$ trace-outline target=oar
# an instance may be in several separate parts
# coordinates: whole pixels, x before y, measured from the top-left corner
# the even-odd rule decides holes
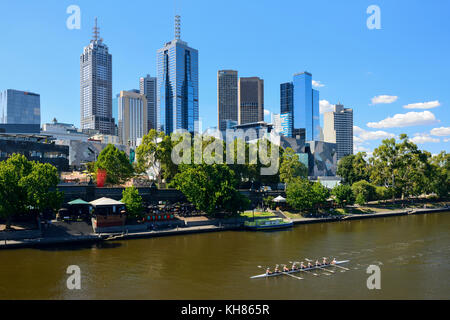
[[[309,270],[303,270],[299,268],[300,269],[296,269],[299,271],[314,274],[312,275],[317,276],[319,275]],[[295,263],[299,263],[301,262],[297,262]],[[292,263],[291,261],[290,263]]]
[[[335,272],[327,269],[324,269],[318,266],[312,265],[312,267],[316,269],[320,269],[324,271],[333,273]],[[309,262],[311,262],[314,261],[307,258],[304,259],[308,261]]]
[[[349,271],[347,270],[351,270],[350,269],[337,265],[332,265],[332,266],[340,268]]]
[[[299,280],[303,280],[304,279],[296,276],[294,276],[292,275],[283,271],[281,271],[281,273],[286,275],[290,276]]]

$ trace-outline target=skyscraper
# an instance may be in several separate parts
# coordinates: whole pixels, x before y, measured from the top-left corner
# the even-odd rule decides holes
[[[294,75],[293,82],[280,84],[280,110],[285,129],[282,133],[288,137],[293,137],[307,140],[308,141],[319,141],[320,135],[319,96],[319,91],[312,88],[312,75],[307,72],[303,72]]]
[[[282,124],[282,129],[281,134],[287,137],[293,137],[293,94],[294,90],[292,81],[287,83],[280,84],[280,116]]]
[[[323,133],[325,142],[336,143],[337,145],[337,160],[338,160],[347,155],[353,154],[353,110],[349,108],[344,108],[344,106],[340,104],[337,104],[332,112],[326,112],[324,115],[324,126]]]
[[[241,126],[241,124],[250,123],[264,121],[264,80],[257,77],[240,77],[238,84],[238,104],[239,108],[238,113],[238,121]]]
[[[132,91],[121,91],[118,101],[118,123],[119,139],[120,143],[135,147],[137,139],[142,137],[148,132],[147,123],[147,103],[145,95]]]
[[[114,134],[114,119],[112,116],[112,57],[109,53],[107,45],[103,43],[103,39],[99,37],[99,29],[97,26],[97,19],[95,19],[93,38],[88,46],[84,47],[83,52],[80,57],[80,100],[81,122],[81,129],[86,130],[86,129],[97,130],[103,134]]]
[[[312,88],[312,75],[307,72],[303,72],[294,75],[293,84],[294,89],[293,98],[294,103],[293,116],[293,121],[294,129],[305,128],[306,140],[309,141],[318,140],[320,135],[319,100],[319,92]]]
[[[227,120],[238,121],[238,72],[233,70],[219,70],[217,74],[217,86],[218,120],[218,127],[220,131],[226,130],[227,126]]]
[[[147,124],[148,130],[153,129],[157,129],[158,118],[157,109],[157,77],[150,77],[150,74],[145,77],[140,77],[140,93],[146,96],[147,104]]]
[[[188,46],[188,44],[180,39],[180,16],[175,16],[175,39],[165,44],[164,47],[157,51],[157,102],[160,119],[158,122],[158,128],[168,134],[178,129],[185,129],[192,133],[198,132],[199,106],[198,81],[198,51]]]
[[[6,132],[13,133],[40,133],[40,94],[10,89],[8,89],[0,92],[0,125]]]

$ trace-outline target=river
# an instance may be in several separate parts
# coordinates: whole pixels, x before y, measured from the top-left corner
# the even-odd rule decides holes
[[[289,230],[272,232],[231,231],[101,243],[70,247],[6,250],[0,251],[0,299],[450,299],[450,212],[442,213],[360,220],[297,226]],[[351,270],[335,269],[333,274],[317,271],[313,274],[295,274],[305,279],[300,280],[287,276],[262,279],[248,279],[253,275],[263,273],[257,266],[272,266],[294,260],[301,261],[305,258],[320,258],[324,256],[351,260],[345,267]],[[81,290],[67,290],[66,280],[69,276],[66,272],[68,265],[78,265],[81,272]],[[366,269],[370,265],[380,266],[380,289],[369,290],[366,283],[369,276]]]

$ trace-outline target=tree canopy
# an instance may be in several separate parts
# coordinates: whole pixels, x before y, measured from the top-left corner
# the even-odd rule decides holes
[[[107,175],[106,182],[112,184],[121,184],[125,182],[129,179],[134,175],[134,169],[127,156],[126,153],[120,150],[112,144],[108,144],[102,151],[99,155],[97,160],[94,166],[96,174],[98,169],[102,169],[106,170]]]

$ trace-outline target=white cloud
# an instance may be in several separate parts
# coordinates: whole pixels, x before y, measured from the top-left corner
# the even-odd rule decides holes
[[[266,116],[270,116],[271,112],[270,110],[264,109],[264,115]]]
[[[315,87],[324,87],[325,85],[320,82],[322,81],[318,81],[312,80],[312,85]]]
[[[430,131],[430,134],[434,136],[450,136],[450,127],[441,127],[439,128],[435,128]]]
[[[390,138],[394,138],[395,136],[394,134],[379,130],[380,131],[368,131],[361,128],[357,126],[354,126],[353,129],[354,133],[357,137],[363,141],[374,140],[385,139]]]
[[[326,112],[329,112],[334,111],[334,107],[335,105],[329,103],[329,101],[325,100],[320,100],[319,104],[320,106],[320,113],[323,114]]]
[[[440,141],[440,139],[434,138],[427,135],[421,135],[419,134],[409,140],[416,144],[433,143],[439,143]]]
[[[374,104],[389,104],[395,102],[398,98],[398,96],[382,95],[378,95],[380,96],[376,96],[371,99],[373,105]]]
[[[410,104],[403,106],[403,108],[408,109],[431,109],[437,107],[441,106],[440,105],[439,101],[436,100],[436,101],[423,102],[419,103]]]
[[[392,117],[387,118],[378,122],[370,122],[366,125],[372,128],[388,128],[403,127],[421,125],[426,125],[433,124],[439,122],[436,118],[434,114],[429,111],[424,111],[422,112],[409,112],[405,114],[397,114]]]

